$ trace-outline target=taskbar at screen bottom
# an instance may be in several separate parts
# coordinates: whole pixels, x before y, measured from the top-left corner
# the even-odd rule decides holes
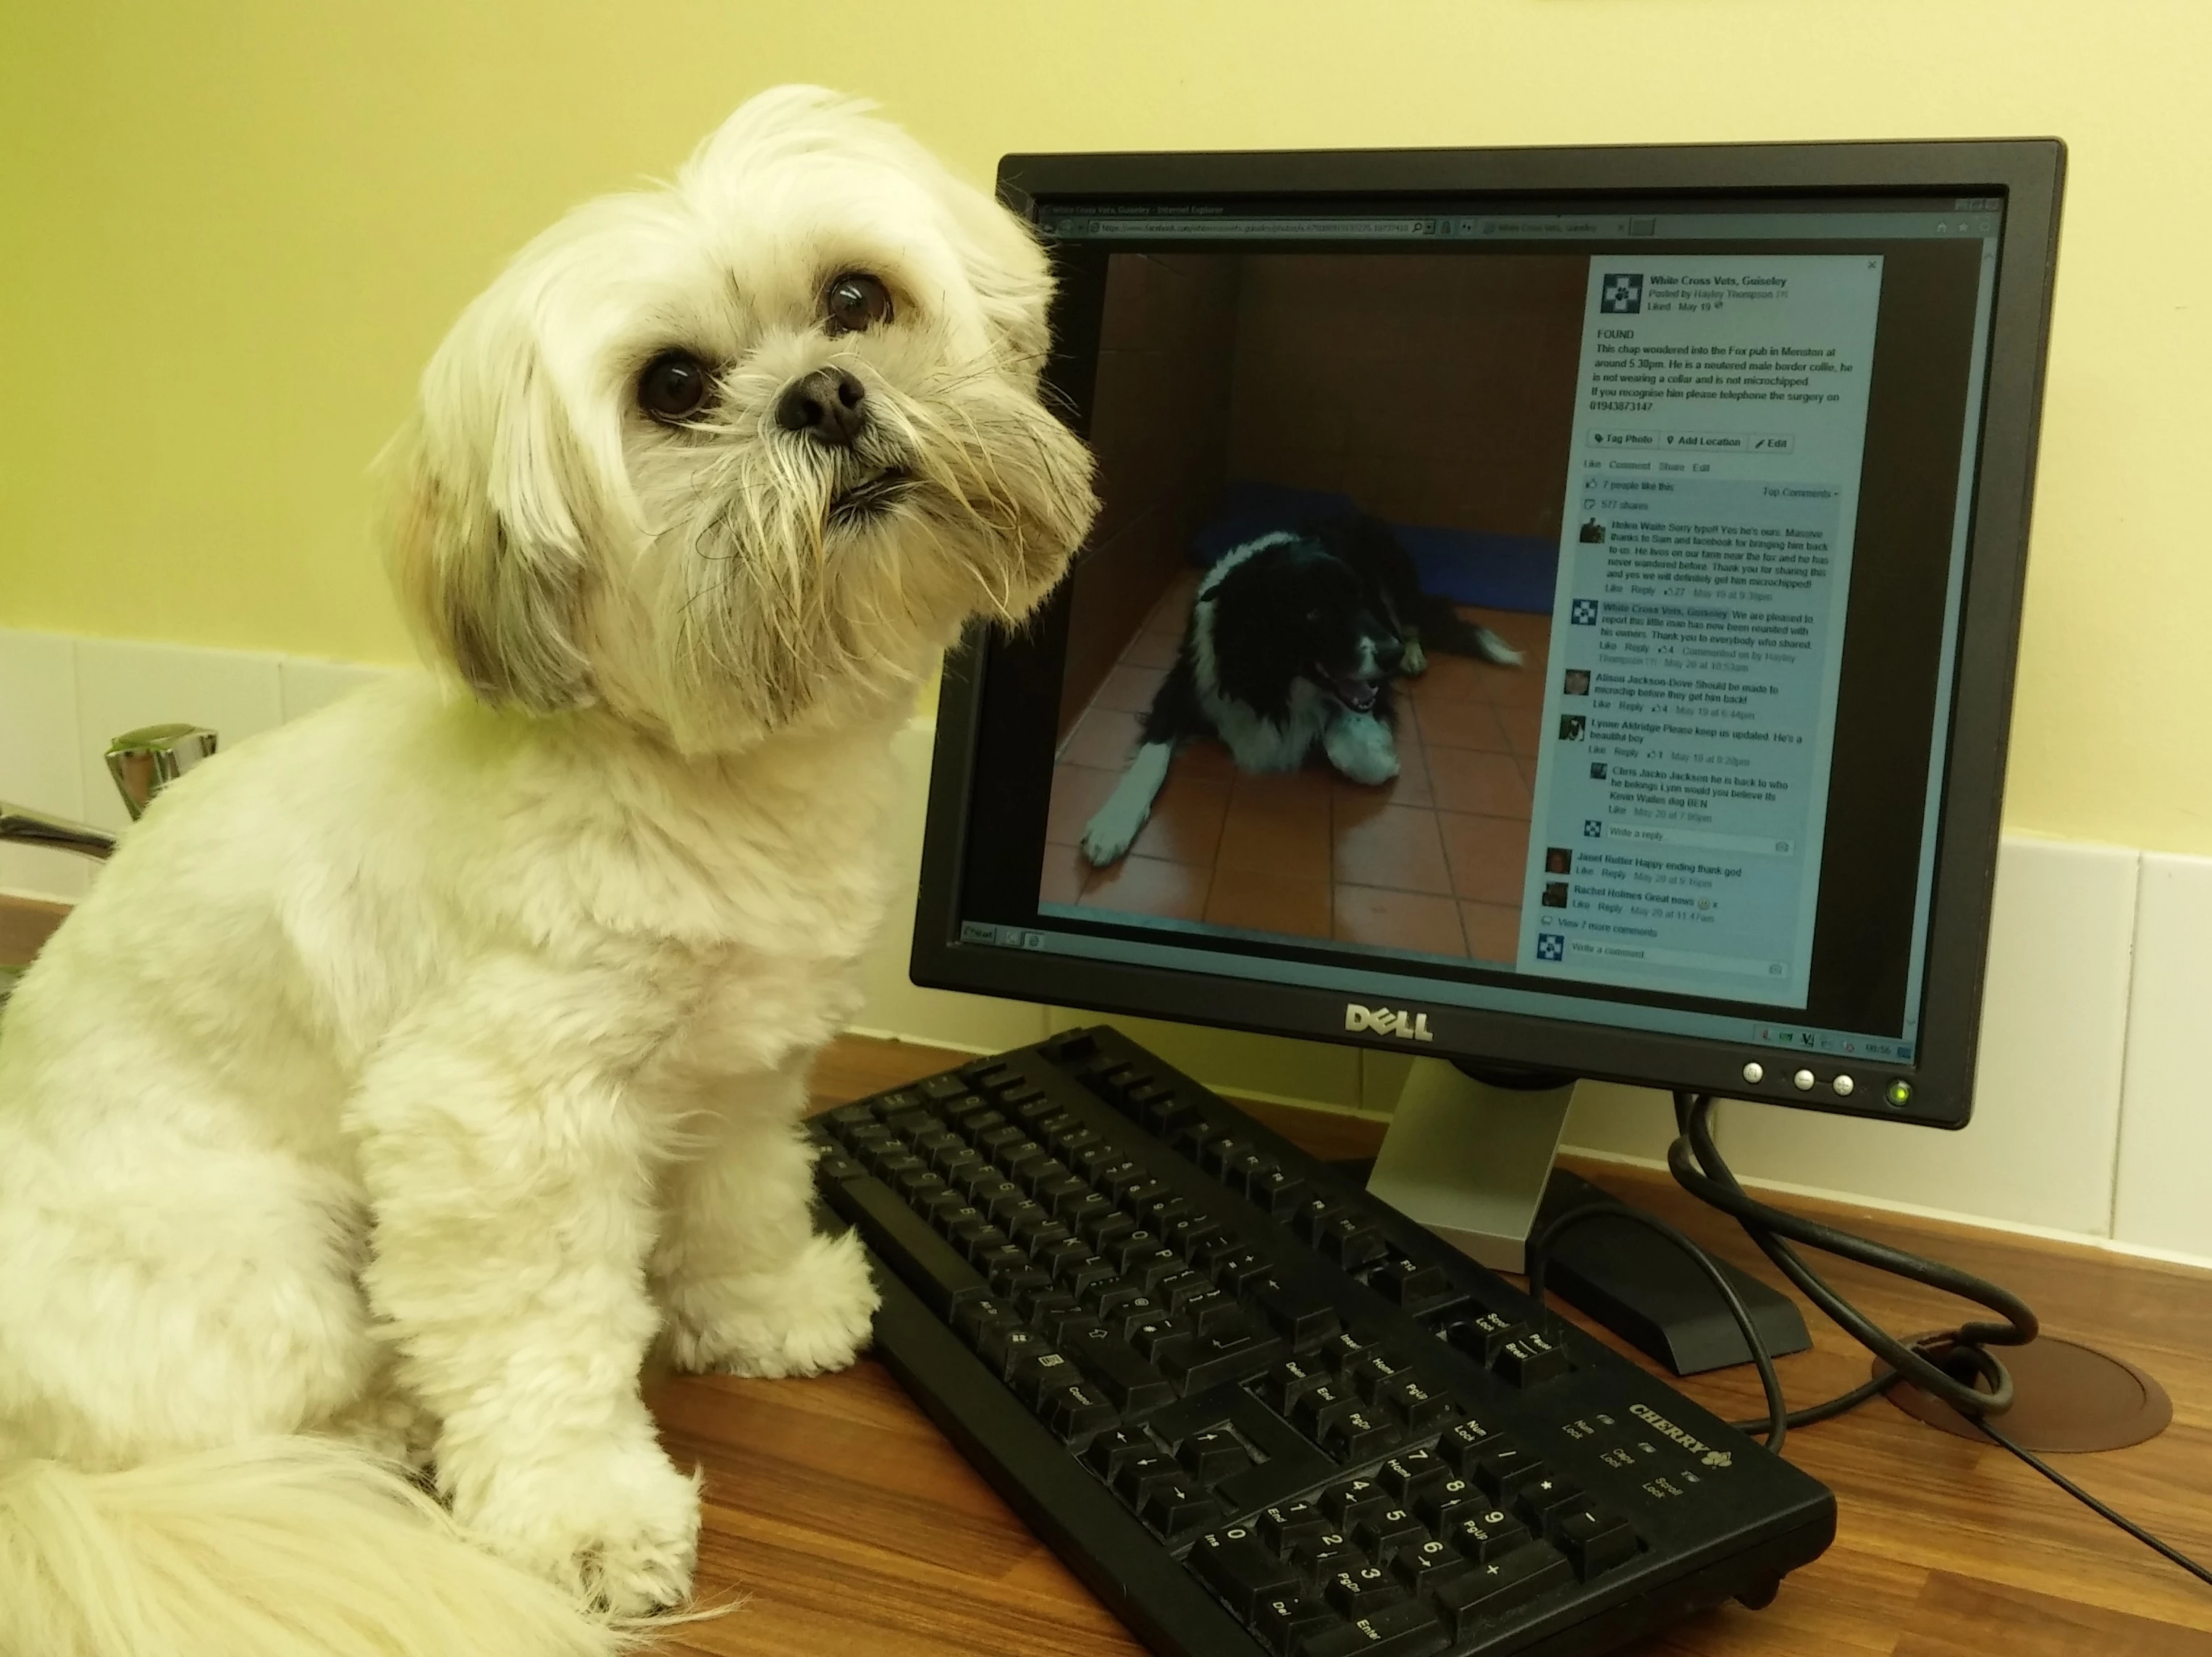
[[[1752,1016],[1723,1014],[1497,984],[1476,984],[1419,970],[1429,959],[1409,951],[1357,946],[1358,966],[1297,959],[1267,947],[1283,941],[1269,935],[1213,925],[1147,917],[1146,928],[1163,935],[1141,939],[1055,928],[1055,919],[1083,925],[1099,920],[1099,911],[1046,902],[1035,924],[1018,925],[963,919],[958,931],[961,942],[1086,960],[1308,988],[1357,998],[1383,996],[1480,1011],[1490,1011],[1802,1052],[1910,1064],[1916,1051],[1911,1039],[1823,1029]],[[1214,947],[1199,949],[1171,941],[1179,929],[1206,937]],[[1223,942],[1255,945],[1250,955],[1219,947]]]

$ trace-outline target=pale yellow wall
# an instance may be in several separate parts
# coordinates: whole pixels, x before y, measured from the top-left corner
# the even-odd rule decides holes
[[[413,375],[448,320],[510,249],[574,199],[672,168],[721,113],[762,85],[805,77],[870,94],[978,178],[1009,148],[1432,144],[2058,133],[2074,150],[2008,818],[2016,828],[2212,852],[2212,653],[2203,644],[2212,583],[2201,508],[2188,504],[2212,433],[2212,213],[2204,205],[2212,144],[2199,79],[2212,54],[2212,6],[2201,0],[1374,0],[1299,4],[1280,0],[908,0],[878,5],[386,0],[360,7],[264,0],[121,3],[12,6],[0,64],[0,624],[390,660],[404,648],[366,548],[364,465],[401,415]]]

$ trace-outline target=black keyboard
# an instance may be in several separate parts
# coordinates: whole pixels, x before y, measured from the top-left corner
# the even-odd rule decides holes
[[[1060,1037],[817,1116],[819,1189],[877,1255],[884,1294],[875,1349],[908,1389],[1032,1527],[1150,1648],[1165,1657],[1427,1657],[1438,1653],[1597,1653],[1730,1597],[1763,1606],[1784,1573],[1818,1556],[1834,1534],[1831,1492],[1371,1197],[1109,1028]]]

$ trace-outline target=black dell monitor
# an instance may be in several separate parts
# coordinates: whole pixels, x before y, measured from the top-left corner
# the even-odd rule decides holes
[[[1953,1129],[1969,1118],[2064,158],[2056,141],[2004,141],[1281,153],[1024,155],[1001,164],[1000,198],[1034,223],[1058,271],[1048,388],[1097,454],[1101,515],[1073,574],[1027,627],[975,632],[946,666],[911,972],[925,985],[1420,1054],[1501,1082],[1589,1077]]]

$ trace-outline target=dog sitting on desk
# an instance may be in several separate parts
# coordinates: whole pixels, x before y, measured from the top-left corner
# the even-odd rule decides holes
[[[1143,722],[1141,741],[1118,784],[1086,825],[1080,844],[1086,862],[1103,868],[1124,856],[1146,822],[1178,748],[1195,740],[1218,739],[1242,771],[1255,774],[1298,770],[1317,748],[1338,772],[1355,782],[1379,786],[1399,775],[1391,681],[1425,673],[1429,647],[1510,666],[1521,656],[1491,629],[1465,620],[1447,599],[1423,592],[1413,560],[1381,520],[1357,515],[1261,534],[1228,550],[1200,579],[1176,655]]]
[[[696,1478],[670,1464],[640,1396],[640,1365],[657,1341],[678,1368],[783,1376],[842,1367],[866,1340],[876,1296],[857,1244],[814,1235],[801,1115],[810,1059],[856,1005],[856,967],[884,905],[892,738],[939,654],[972,615],[1020,618],[1058,578],[1093,514],[1089,454],[1039,401],[1048,267],[1025,228],[856,106],[801,88],[750,102],[700,149],[671,188],[586,205],[534,241],[464,316],[427,370],[418,413],[396,444],[392,564],[414,624],[453,687],[405,677],[213,758],[160,798],[24,979],[0,1030],[0,1650],[28,1657],[295,1657],[302,1652],[486,1657],[614,1652],[630,1617],[686,1597],[700,1520]]]

